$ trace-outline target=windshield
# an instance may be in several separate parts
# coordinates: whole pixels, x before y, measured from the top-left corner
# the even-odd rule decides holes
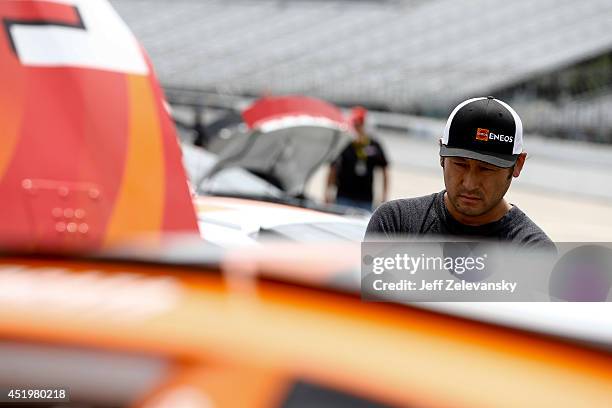
[[[223,168],[211,175],[211,171],[219,161],[218,156],[202,148],[184,143],[181,145],[183,156],[183,161],[187,176],[196,194],[243,198],[247,198],[256,200],[289,205],[342,215],[346,215],[357,218],[361,218],[369,215],[368,211],[334,204],[322,204],[303,196],[292,196],[275,185],[267,174],[257,175],[253,172],[237,166]],[[357,240],[363,238],[362,233]]]
[[[306,183],[317,168],[327,161],[331,160],[348,141],[348,136],[335,129],[310,126],[303,126],[279,129],[264,133],[258,131],[239,137],[235,137],[232,144],[219,155],[219,162],[212,174],[222,170],[238,166],[260,175],[290,195],[295,196],[302,194]]]
[[[208,178],[210,172],[218,162],[217,155],[198,147],[186,144],[182,144],[183,160],[188,177],[198,194],[222,195],[270,198],[280,198],[286,195],[283,191],[267,181],[240,167],[232,167],[223,169]]]

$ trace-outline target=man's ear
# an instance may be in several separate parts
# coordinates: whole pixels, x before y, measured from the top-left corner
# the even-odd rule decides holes
[[[513,177],[519,177],[520,174],[524,165],[527,156],[527,152],[522,152],[517,159],[513,172]]]
[[[440,164],[443,169],[444,167],[444,157],[440,156]]]

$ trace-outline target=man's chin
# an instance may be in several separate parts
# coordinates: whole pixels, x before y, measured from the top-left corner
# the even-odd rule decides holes
[[[460,203],[455,203],[454,207],[459,213],[465,216],[471,216],[471,217],[484,215],[483,214],[487,211],[481,207],[483,206],[481,205],[474,206],[470,205],[464,205]]]
[[[484,214],[484,212],[480,210],[464,209],[457,209],[459,213],[465,216],[475,217],[480,216]]]

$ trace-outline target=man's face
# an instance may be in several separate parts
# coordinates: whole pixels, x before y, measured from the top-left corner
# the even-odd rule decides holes
[[[512,169],[498,167],[478,160],[455,157],[445,157],[443,169],[445,184],[449,201],[458,212],[467,216],[479,216],[485,214],[495,207],[503,198],[510,186],[512,175]]]
[[[355,122],[353,125],[356,132],[356,139],[358,142],[362,142],[366,139],[363,123],[359,122]]]

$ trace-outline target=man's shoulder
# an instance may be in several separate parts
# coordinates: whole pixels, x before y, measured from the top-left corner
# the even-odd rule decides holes
[[[369,134],[368,136],[369,140],[369,143],[373,145],[380,146],[381,146],[381,144],[379,138],[375,136],[373,136]]]
[[[379,206],[371,217],[368,227],[368,232],[388,235],[393,234],[412,233],[415,228],[414,226],[418,224],[425,215],[427,211],[433,204],[439,192],[429,195],[411,198],[398,199],[389,201]]]
[[[530,247],[555,247],[554,243],[548,235],[525,213],[517,207],[514,208],[517,214],[513,223],[513,241],[518,241],[522,245]]]
[[[401,211],[417,211],[422,208],[427,209],[435,200],[440,193],[435,193],[431,194],[417,197],[397,199],[386,202],[379,206],[376,211],[377,213],[380,209],[381,212],[394,211],[398,210]]]
[[[374,137],[370,137],[369,144],[370,142],[370,145],[381,151],[384,150],[383,147],[383,145],[378,138]]]

